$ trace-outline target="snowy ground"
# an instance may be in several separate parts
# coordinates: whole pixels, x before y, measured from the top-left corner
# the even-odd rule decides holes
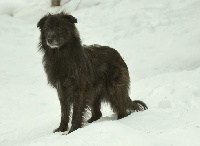
[[[34,0],[1,0],[0,5],[0,101],[0,146],[59,146],[63,145],[70,146],[159,146],[200,146],[200,140],[200,31],[200,0],[194,0],[101,0],[83,0],[85,1],[74,0],[73,2],[61,1],[65,5],[60,8],[49,8],[50,0]],[[118,50],[124,58],[129,67],[131,79],[131,98],[145,101],[149,107],[147,111],[132,114],[124,119],[116,120],[116,115],[113,114],[108,105],[104,105],[102,109],[103,113],[103,117],[95,123],[87,124],[82,128],[68,135],[63,136],[62,133],[52,133],[52,130],[59,125],[60,111],[60,107],[55,90],[51,89],[47,84],[46,78],[41,61],[42,56],[37,50],[37,45],[39,37],[39,31],[36,27],[37,22],[42,16],[48,12],[59,12],[63,10],[70,12],[79,19],[77,26],[80,32],[82,40],[84,44],[91,44],[95,43],[112,46]]]

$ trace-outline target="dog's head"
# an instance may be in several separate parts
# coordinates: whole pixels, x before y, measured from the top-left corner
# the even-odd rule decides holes
[[[40,19],[40,20],[37,25],[41,32],[41,37],[42,43],[44,43],[52,49],[59,48],[65,44],[70,42],[71,40],[72,42],[73,37],[78,37],[74,35],[78,35],[77,32],[75,25],[76,22],[77,24],[77,19],[71,15],[63,13],[59,13],[61,14],[54,14],[56,15],[49,14]]]

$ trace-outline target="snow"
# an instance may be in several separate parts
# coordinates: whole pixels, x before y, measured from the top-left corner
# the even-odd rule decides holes
[[[71,1],[65,0],[62,1],[63,7],[50,8],[50,0],[37,0],[33,1],[29,0],[1,0],[0,5],[0,47],[1,51],[0,56],[0,96],[1,100],[0,105],[0,146],[58,146],[62,145],[75,146],[131,146],[135,145],[140,146],[190,146],[200,146],[200,119],[199,115],[200,107],[200,26],[200,0],[167,0],[163,1],[157,0],[128,0],[124,1],[118,0],[86,0],[82,1],[76,0]],[[143,100],[150,107],[147,111],[135,113],[121,120],[116,120],[116,115],[110,110],[109,105],[102,106],[103,117],[99,120],[91,124],[85,124],[85,126],[68,135],[61,135],[64,133],[52,133],[53,129],[58,128],[60,117],[60,107],[56,92],[55,90],[48,86],[42,63],[42,54],[38,52],[37,46],[40,33],[36,26],[40,18],[48,12],[56,13],[61,11],[70,12],[78,19],[77,26],[80,32],[83,44],[99,44],[112,46],[117,49],[124,58],[128,65],[131,78],[131,88],[130,92],[132,100],[136,99]]]

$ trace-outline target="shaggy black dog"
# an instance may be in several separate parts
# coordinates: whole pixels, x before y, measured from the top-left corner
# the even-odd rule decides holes
[[[118,52],[114,49],[107,46],[94,45],[88,46],[82,46],[79,34],[76,28],[75,24],[78,20],[71,15],[63,13],[53,15],[49,14],[40,19],[37,25],[40,28],[41,32],[39,48],[43,53],[43,63],[45,71],[46,72],[49,84],[54,87],[57,91],[61,107],[61,119],[60,126],[53,132],[63,132],[68,130],[68,125],[71,107],[73,106],[72,125],[69,133],[81,127],[84,120],[84,115],[89,107],[93,116],[87,121],[90,123],[99,119],[102,115],[100,110],[102,101],[109,102],[114,112],[118,115],[118,119],[125,117],[134,111],[139,111],[147,109],[146,103],[138,100],[132,101],[130,98],[128,93],[130,81],[129,76],[128,69],[126,64]]]

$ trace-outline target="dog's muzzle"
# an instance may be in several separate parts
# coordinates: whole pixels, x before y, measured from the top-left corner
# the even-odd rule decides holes
[[[59,44],[56,40],[49,38],[46,40],[46,42],[49,47],[54,49],[55,48],[59,48]]]

